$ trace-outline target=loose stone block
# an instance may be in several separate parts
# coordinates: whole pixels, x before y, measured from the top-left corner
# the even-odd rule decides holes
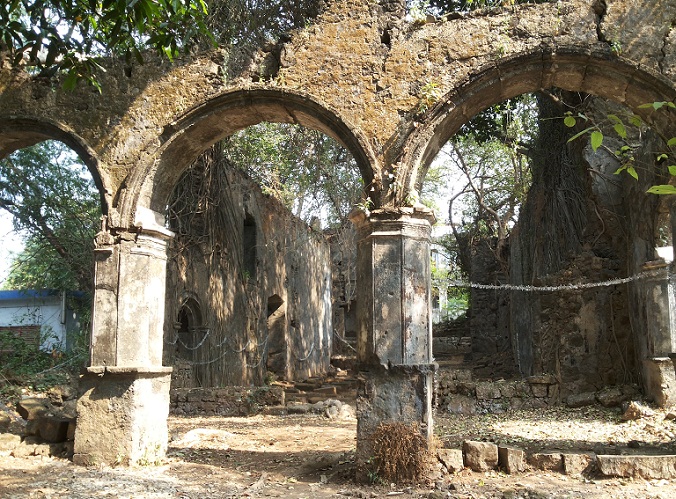
[[[594,405],[596,402],[596,396],[595,392],[584,392],[586,393],[572,394],[566,398],[566,405],[572,408],[576,408]]]
[[[499,387],[495,384],[491,382],[481,382],[476,384],[476,395],[477,399],[482,400],[488,400],[497,399],[501,398],[501,393]]]
[[[521,381],[517,381],[514,385],[516,397],[524,398],[531,397],[532,393],[530,386],[527,382]]]
[[[463,441],[464,465],[474,471],[486,471],[497,468],[498,463],[498,445],[489,442]]]
[[[8,451],[12,450],[16,447],[21,443],[21,437],[18,435],[7,433],[0,433],[0,451]]]
[[[35,419],[40,415],[46,412],[49,403],[48,399],[31,397],[32,398],[25,398],[18,402],[16,408],[21,417],[26,420],[31,420]]]
[[[460,449],[449,449],[443,448],[438,450],[437,454],[439,460],[445,468],[449,473],[456,473],[460,471],[464,468],[463,451]]]
[[[676,403],[676,374],[672,360],[667,357],[643,359],[643,369],[646,395],[652,398],[659,407],[667,407]]]
[[[461,395],[452,395],[446,406],[447,411],[452,414],[456,414],[473,415],[477,413],[477,406],[476,401],[474,398]]]
[[[595,395],[599,403],[605,407],[615,407],[620,405],[626,398],[621,389],[617,387],[610,387],[600,391]]]
[[[593,467],[594,459],[594,455],[587,453],[562,453],[563,471],[566,475],[578,475],[589,471]]]
[[[37,446],[36,444],[27,444],[24,442],[14,448],[11,452],[11,456],[17,458],[23,458],[33,456],[35,450]]]
[[[542,384],[535,384],[530,388],[532,388],[532,392],[534,397],[539,398],[546,398],[548,395],[548,385]]]
[[[505,470],[507,473],[512,474],[522,472],[525,467],[525,454],[523,450],[517,448],[498,446],[498,464],[500,468]]]
[[[676,478],[676,455],[653,455],[649,456],[643,455],[598,455],[596,461],[599,470],[604,476],[627,477],[650,479],[672,479]]]
[[[631,401],[622,415],[621,418],[624,421],[633,421],[641,419],[641,418],[653,416],[655,413],[651,408],[644,405],[637,401]]]
[[[529,456],[528,461],[530,465],[537,469],[545,471],[563,471],[563,460],[560,452],[545,452],[541,453],[534,453]]]
[[[514,384],[512,383],[500,383],[502,384],[498,384],[499,389],[502,396],[502,397],[507,398],[512,398],[516,396],[516,388]]]

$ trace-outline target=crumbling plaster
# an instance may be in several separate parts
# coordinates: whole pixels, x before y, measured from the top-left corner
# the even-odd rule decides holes
[[[386,11],[375,1],[335,0],[313,25],[295,33],[281,49],[279,60],[271,62],[272,53],[260,51],[245,68],[228,68],[228,60],[235,59],[219,49],[187,56],[171,63],[148,57],[146,64],[127,67],[120,61],[105,61],[107,71],[101,74],[102,93],[83,83],[70,93],[59,88],[58,82],[29,77],[25,72],[2,65],[0,72],[0,157],[18,148],[50,137],[65,141],[84,157],[102,190],[110,228],[153,223],[142,208],[160,212],[174,184],[184,167],[217,139],[260,121],[296,122],[322,130],[342,141],[357,158],[372,199],[378,206],[405,204],[410,189],[420,182],[425,169],[443,143],[477,111],[511,96],[552,86],[598,94],[635,108],[645,102],[675,99],[672,64],[675,52],[670,22],[676,18],[676,2],[647,0],[639,2],[572,0],[483,11],[428,23],[409,22]],[[420,106],[426,94],[432,93],[428,106]],[[656,125],[667,131],[672,127],[667,122]]]

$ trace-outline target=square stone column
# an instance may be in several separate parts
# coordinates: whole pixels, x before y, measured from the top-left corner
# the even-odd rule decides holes
[[[114,236],[108,233],[98,235],[95,253],[95,275],[92,326],[92,335],[90,351],[92,366],[119,366],[136,367],[161,366],[163,345],[167,247],[172,234],[168,231],[160,232],[146,232],[140,233],[123,232]]]
[[[428,442],[432,435],[432,412],[433,378],[436,367],[432,358],[430,246],[431,227],[434,222],[434,214],[426,208],[400,208],[389,210],[376,210],[367,215],[363,212],[352,213],[351,219],[358,229],[357,274],[359,296],[357,308],[359,326],[357,342],[358,360],[361,380],[357,400],[357,464],[362,465],[368,462],[373,453],[372,435],[381,423],[399,422],[416,424]]]
[[[98,235],[96,241],[94,297],[90,354],[90,365],[81,377],[77,409],[78,415],[75,437],[74,463],[87,465],[96,463],[117,464],[150,464],[161,461],[165,456],[167,445],[167,423],[171,367],[162,367],[167,247],[172,234],[160,227],[152,231],[146,229],[137,233],[104,231]]]
[[[676,351],[676,285],[670,267],[665,263],[644,266],[643,271],[652,271],[653,275],[637,283],[638,294],[643,335],[638,338],[639,356],[641,363],[642,384],[646,395],[653,399],[658,406],[664,407],[673,405],[676,400],[676,374],[669,356]]]

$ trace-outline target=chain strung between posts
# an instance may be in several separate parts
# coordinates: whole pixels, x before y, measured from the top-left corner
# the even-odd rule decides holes
[[[483,284],[458,280],[447,279],[433,279],[433,284],[437,287],[444,285],[448,287],[469,288],[487,290],[501,290],[527,292],[548,292],[581,290],[613,286],[638,281],[646,278],[659,276],[666,277],[663,269],[648,270],[625,278],[620,278],[597,282],[558,285],[554,286],[521,285],[511,284]],[[672,274],[668,274],[669,279]]]

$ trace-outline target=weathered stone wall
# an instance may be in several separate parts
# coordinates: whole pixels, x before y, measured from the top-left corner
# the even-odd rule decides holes
[[[492,414],[524,409],[539,409],[559,405],[564,405],[575,408],[598,404],[607,407],[620,407],[623,403],[636,399],[640,394],[637,385],[624,384],[587,391],[577,391],[578,387],[571,388],[559,383],[555,376],[549,375],[530,376],[520,380],[478,381],[474,379],[471,370],[461,369],[459,370],[440,370],[435,376],[435,405],[440,411],[467,415],[488,413]]]
[[[644,275],[640,280],[636,276],[647,269],[643,265],[655,258],[659,197],[644,194],[649,185],[662,182],[649,167],[655,160],[647,151],[661,148],[650,133],[643,133],[644,149],[635,154],[637,165],[649,165],[638,181],[612,175],[621,166],[614,156],[601,149],[595,152],[584,142],[564,148],[560,153],[567,163],[578,165],[577,185],[543,188],[544,180],[532,187],[511,241],[511,283],[561,287],[555,291],[511,292],[511,327],[514,335],[517,360],[523,375],[546,373],[555,375],[561,383],[564,394],[597,390],[602,386],[639,382],[642,369],[642,359],[646,357],[649,338],[659,336],[656,330],[666,330],[645,317],[650,305],[650,293],[642,292],[647,282]],[[621,112],[606,103],[595,100],[588,110],[605,115],[610,112]],[[545,215],[546,206],[555,206],[566,218]],[[632,282],[613,285],[607,281],[633,276]],[[654,320],[668,320],[669,314],[654,313]],[[621,147],[607,137],[607,145],[611,150]],[[594,287],[584,288],[591,283],[597,283]]]
[[[675,95],[671,82],[675,49],[671,24],[676,8],[671,1],[643,2],[572,0],[484,11],[427,24],[409,23],[373,3],[350,0],[335,0],[313,25],[296,33],[280,50],[279,71],[265,60],[272,54],[260,51],[247,66],[232,72],[228,62],[242,59],[217,50],[176,60],[170,64],[149,59],[145,65],[128,67],[121,61],[105,61],[107,72],[101,75],[102,93],[82,83],[74,92],[53,91],[58,82],[33,79],[23,71],[9,70],[5,62],[0,73],[0,155],[33,142],[51,137],[65,140],[75,147],[99,178],[113,227],[134,225],[139,206],[160,210],[182,169],[218,138],[262,120],[294,122],[317,127],[341,139],[356,156],[376,204],[406,200],[408,189],[421,179],[415,174],[419,165],[424,170],[442,144],[473,114],[508,97],[553,86],[603,95],[635,108],[645,102],[672,99]]]
[[[266,406],[283,406],[285,402],[284,390],[279,387],[260,387],[256,388],[236,386],[207,389],[200,388],[186,389],[172,389],[170,395],[170,413],[182,416],[207,416],[214,415],[227,417],[250,416],[258,413]]]
[[[334,343],[334,353],[352,356],[356,353],[354,349],[358,326],[356,314],[358,296],[356,271],[357,259],[357,248],[356,231],[352,223],[335,230],[324,231],[331,249],[332,285],[333,329],[337,337]]]
[[[476,357],[485,356],[496,356],[499,352],[511,354],[512,348],[509,319],[509,298],[508,293],[502,290],[491,290],[471,289],[470,294],[470,331],[472,343],[472,352]],[[472,254],[470,274],[470,281],[474,283],[489,284],[503,283],[507,280],[505,275],[506,265],[502,265],[491,248],[492,241],[483,239],[478,241],[472,249]],[[509,362],[509,358],[501,360]]]
[[[536,409],[559,404],[559,386],[554,376],[534,376],[523,380],[513,381],[474,381],[471,370],[441,371],[437,373],[435,381],[435,405],[441,411],[458,414],[501,413],[508,410],[531,409]]]
[[[164,365],[173,365],[177,356],[193,363],[192,382],[181,373],[183,386],[213,386],[261,384],[267,374],[288,379],[303,379],[323,373],[329,366],[332,344],[331,299],[331,274],[329,248],[323,236],[292,215],[277,201],[262,194],[261,189],[241,173],[231,169],[227,172],[229,190],[222,190],[219,198],[210,200],[217,206],[226,207],[218,219],[225,228],[213,227],[214,234],[195,244],[184,244],[182,236],[177,236],[173,256],[169,261]],[[189,301],[200,313],[190,312],[202,323],[190,325],[186,335],[179,320],[181,308]]]

